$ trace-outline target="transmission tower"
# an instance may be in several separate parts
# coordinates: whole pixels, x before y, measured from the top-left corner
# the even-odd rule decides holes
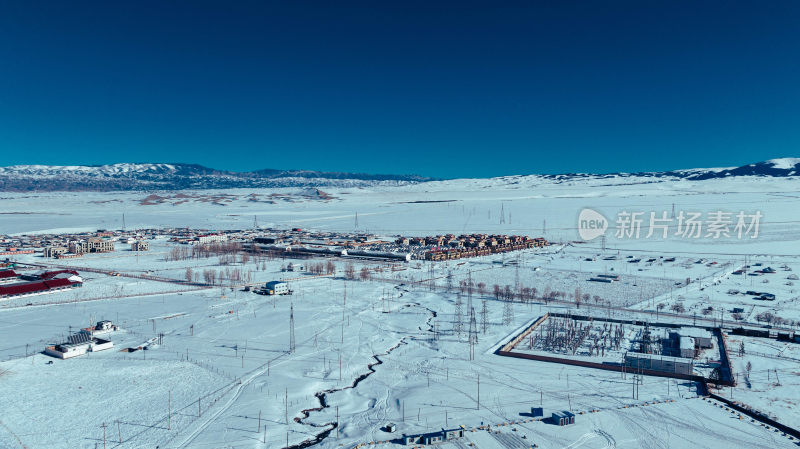
[[[356,211],[355,213],[354,228],[357,229],[358,229],[359,225],[358,224],[358,215]]]
[[[453,327],[453,333],[459,337],[460,337],[463,330],[463,316],[461,295],[462,294],[458,293],[457,298],[455,305],[455,309]]]
[[[446,286],[447,292],[453,291],[452,290],[452,285],[453,277],[452,270],[448,268],[448,273],[446,277]]]
[[[509,324],[513,322],[514,318],[514,314],[512,302],[509,298],[504,301],[503,320],[504,324]]]
[[[289,352],[294,354],[295,350],[295,342],[294,323],[293,304],[291,304],[290,307],[290,335]]]
[[[504,207],[503,203],[501,203],[500,220],[500,224],[504,224],[505,222],[505,218]]]
[[[482,303],[481,318],[481,322],[482,332],[485,334],[487,330],[488,322],[488,318],[487,301],[483,299]]]
[[[474,308],[470,308],[469,338],[468,336],[470,351],[470,360],[474,360],[474,347],[478,342],[478,337],[476,320]]]
[[[254,229],[259,229],[259,225],[257,219],[257,215],[254,215]]]

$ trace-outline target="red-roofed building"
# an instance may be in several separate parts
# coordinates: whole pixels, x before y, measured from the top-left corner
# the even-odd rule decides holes
[[[39,294],[49,293],[81,286],[81,282],[73,282],[68,279],[61,278],[49,280],[14,284],[0,286],[0,298],[9,298]]]
[[[3,283],[14,282],[18,279],[18,275],[15,271],[11,270],[3,270],[1,271],[0,272],[0,284]]]

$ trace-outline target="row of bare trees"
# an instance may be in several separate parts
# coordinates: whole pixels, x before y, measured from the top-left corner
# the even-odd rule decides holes
[[[176,246],[171,249],[165,257],[165,261],[176,261],[192,259],[210,258],[214,256],[220,257],[228,263],[234,263],[236,260],[236,255],[242,251],[242,245],[238,242],[213,242],[215,243],[192,245],[194,246]]]
[[[336,266],[334,262],[329,260],[325,263],[321,262],[315,263],[311,263],[307,264],[306,269],[309,273],[320,275],[325,274],[331,275],[336,273]]]
[[[250,271],[246,272],[240,268],[226,268],[223,270],[205,269],[201,271],[194,271],[191,267],[187,267],[185,273],[185,278],[187,282],[192,282],[199,283],[202,277],[204,284],[215,285],[219,285],[226,282],[230,284],[245,283],[249,283],[253,277]]]

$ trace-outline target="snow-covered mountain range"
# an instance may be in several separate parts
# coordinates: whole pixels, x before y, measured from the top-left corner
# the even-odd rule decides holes
[[[428,181],[432,179],[414,175],[384,175],[296,170],[280,170],[266,169],[249,172],[238,172],[218,170],[195,164],[173,163],[120,163],[100,166],[70,166],[24,165],[0,167],[0,191],[115,191],[138,190],[163,190],[280,187],[319,187],[323,186],[356,187],[383,185],[401,185]]]
[[[378,175],[353,173],[266,169],[248,172],[234,172],[214,169],[195,164],[173,163],[120,163],[107,165],[79,166],[23,165],[0,167],[0,191],[102,191],[207,189],[228,188],[329,187],[359,187],[405,185],[431,181],[435,179],[413,175]],[[774,177],[787,177],[800,176],[800,158],[781,158],[735,167],[675,170],[659,172],[591,174],[586,173],[510,176],[499,178],[506,182],[527,178],[558,183],[588,179],[596,180],[613,179],[641,182],[644,178],[652,182],[670,179],[702,180],[743,176]]]

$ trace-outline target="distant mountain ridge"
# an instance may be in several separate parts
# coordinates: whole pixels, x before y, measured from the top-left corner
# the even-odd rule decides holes
[[[0,191],[18,192],[45,191],[107,191],[253,188],[308,187],[358,187],[407,185],[434,181],[438,179],[414,175],[382,175],[355,173],[265,169],[248,172],[236,172],[213,169],[196,164],[174,163],[119,163],[117,164],[90,166],[84,165],[69,166],[23,165],[0,167]],[[529,175],[525,176],[557,183],[585,179],[617,179],[630,178],[703,180],[747,176],[770,177],[789,177],[800,176],[800,158],[781,158],[735,167],[678,170],[653,172],[593,174],[587,173]],[[508,181],[522,176],[505,176],[497,179]]]
[[[634,177],[638,178],[703,180],[746,176],[769,177],[789,177],[800,176],[800,158],[779,158],[750,164],[738,167],[706,168],[687,169],[658,172],[607,173],[603,174],[584,173],[556,174],[528,175],[557,182],[572,181],[583,179],[614,179]]]
[[[196,164],[174,163],[119,163],[117,164],[90,166],[86,165],[74,166],[25,165],[0,167],[0,191],[28,192],[33,191],[86,191],[171,190],[196,189],[308,187],[362,187],[378,185],[402,185],[430,181],[434,179],[415,175],[390,175],[355,173],[265,169],[248,172],[237,172],[213,169]]]

